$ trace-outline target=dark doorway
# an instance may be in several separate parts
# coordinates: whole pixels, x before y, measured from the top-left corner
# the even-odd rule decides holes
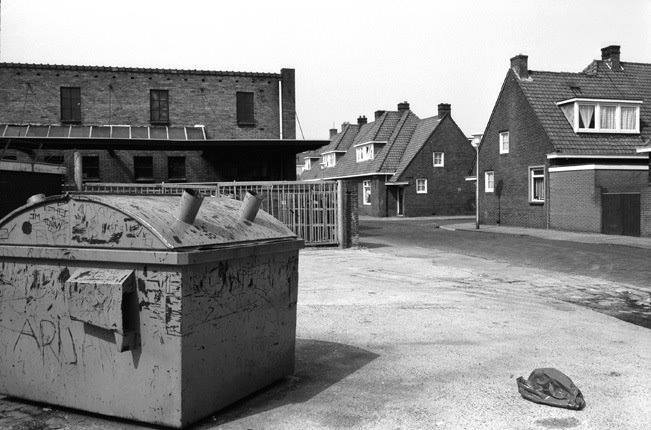
[[[640,193],[609,193],[607,194],[602,194],[602,233],[615,235],[640,236]]]
[[[396,205],[397,209],[396,213],[399,217],[404,215],[404,191],[403,187],[397,187],[396,190]]]

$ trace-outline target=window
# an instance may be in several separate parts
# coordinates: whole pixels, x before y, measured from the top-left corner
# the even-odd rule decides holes
[[[499,153],[502,154],[508,154],[510,148],[509,144],[510,138],[509,133],[510,132],[506,131],[504,132],[500,132],[499,135]]]
[[[82,156],[82,177],[84,181],[100,181],[99,166],[99,156],[95,155],[90,155],[88,156]]]
[[[639,133],[639,111],[641,102],[631,101],[603,100],[577,99],[570,100],[557,103],[575,132],[618,133]]]
[[[168,164],[168,179],[171,181],[186,181],[186,157],[182,156],[170,156],[167,158]]]
[[[81,104],[80,87],[60,87],[61,121],[63,123],[81,123]]]
[[[240,126],[255,126],[254,111],[254,92],[236,92],[236,98],[237,124]]]
[[[153,156],[133,156],[134,168],[134,179],[137,181],[153,181]]]
[[[494,192],[494,171],[486,171],[485,174],[485,191],[486,193],[490,193]]]
[[[356,150],[356,161],[358,162],[362,162],[368,160],[372,160],[374,157],[374,148],[373,144],[365,144],[367,145],[362,145],[357,147]]]
[[[363,198],[363,204],[366,205],[371,205],[371,182],[370,180],[367,180],[363,181],[363,194],[362,192]]]
[[[529,185],[530,202],[535,203],[543,203],[545,199],[545,186],[544,179],[545,181],[544,167],[533,167],[529,168]]]
[[[165,125],[169,125],[169,97],[168,90],[150,90],[150,120],[151,124]]]
[[[427,179],[416,179],[416,193],[419,194],[426,194],[427,192]]]
[[[336,163],[336,154],[334,153],[323,154],[323,163],[326,168],[333,167],[335,167]]]
[[[311,168],[311,159],[309,158],[307,158],[305,159],[304,170],[310,170]]]
[[[442,152],[434,152],[433,155],[433,166],[436,167],[443,167],[444,165],[444,153]]]

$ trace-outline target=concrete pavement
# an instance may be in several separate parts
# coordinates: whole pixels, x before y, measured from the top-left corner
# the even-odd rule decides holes
[[[556,272],[511,266],[503,262],[445,252],[421,258],[368,250],[309,249],[301,252],[297,337],[297,366],[295,375],[234,405],[195,427],[202,429],[326,429],[345,428],[378,429],[544,429],[565,428],[588,429],[647,429],[651,423],[651,392],[648,382],[651,376],[651,334],[650,330],[556,299],[551,292],[560,281],[587,288],[597,280],[579,275],[569,280]],[[0,429],[137,429],[139,425],[73,412],[0,399]],[[585,395],[587,406],[583,411],[564,410],[527,402],[518,395],[515,379],[521,375],[526,377],[535,367],[555,367],[569,375]]]
[[[480,225],[479,231],[475,227],[475,222],[470,223],[460,223],[441,225],[440,228],[454,231],[458,230],[506,234],[531,236],[548,240],[569,241],[584,243],[629,246],[647,249],[651,249],[651,237],[635,237],[582,232],[570,232],[557,230],[528,228],[522,227],[490,225]]]

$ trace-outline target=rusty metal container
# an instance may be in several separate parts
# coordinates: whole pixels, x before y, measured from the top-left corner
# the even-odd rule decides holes
[[[0,394],[178,428],[198,420],[293,372],[298,272],[298,251],[303,245],[289,229],[267,213],[260,211],[253,221],[239,219],[242,203],[228,198],[205,197],[195,219],[180,221],[178,196],[152,196],[76,195],[50,197],[24,205],[0,221]]]

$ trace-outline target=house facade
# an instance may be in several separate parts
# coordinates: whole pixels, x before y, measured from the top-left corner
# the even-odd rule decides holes
[[[591,63],[580,73],[532,71],[528,69],[528,56],[520,55],[513,58],[482,139],[479,154],[480,219],[482,223],[616,234],[640,235],[640,194],[648,179],[648,160],[635,150],[649,139],[650,133],[651,64],[621,62],[619,46],[610,46],[602,49],[602,58]]]
[[[360,214],[378,217],[444,215],[472,213],[474,200],[474,187],[464,180],[474,160],[475,152],[465,136],[452,118],[449,104],[439,103],[437,116],[421,119],[410,110],[408,102],[399,103],[396,111],[376,111],[374,121],[370,122],[363,116],[358,119],[357,124],[343,124],[341,132],[333,135],[329,145],[304,155],[306,163],[301,180],[324,180],[341,179],[345,181],[348,188],[354,188],[358,197],[358,210]]]
[[[119,182],[187,182],[250,180],[295,180],[295,153],[322,145],[324,141],[296,141],[295,136],[295,74],[293,69],[283,69],[278,73],[236,72],[0,63],[0,151],[4,161],[46,162],[66,166],[69,173],[66,179],[70,182],[74,166],[74,152],[81,154],[84,181]]]

